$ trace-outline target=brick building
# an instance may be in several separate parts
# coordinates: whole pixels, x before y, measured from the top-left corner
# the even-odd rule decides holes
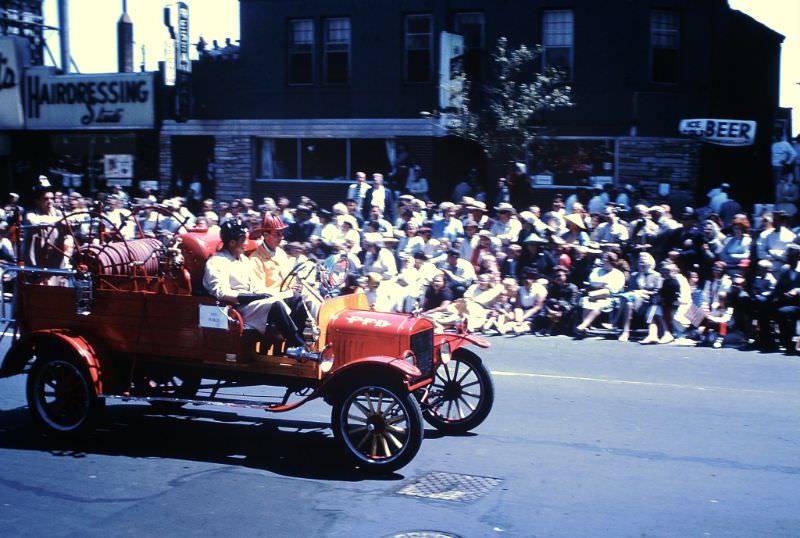
[[[164,121],[161,132],[161,182],[165,185],[179,176],[203,174],[208,161],[213,171],[206,184],[208,192],[222,198],[245,195],[286,194],[293,199],[306,192],[324,201],[340,197],[356,170],[402,173],[409,164],[420,164],[435,197],[443,197],[471,166],[479,168],[487,185],[496,168],[484,162],[480,150],[448,135],[440,124],[419,114],[440,107],[440,55],[445,32],[464,36],[464,66],[475,87],[492,80],[490,54],[499,36],[508,37],[511,46],[543,44],[542,62],[566,69],[577,106],[547,115],[545,136],[533,151],[529,170],[543,193],[600,182],[633,183],[652,191],[665,182],[674,190],[701,192],[725,179],[748,201],[768,200],[771,192],[752,187],[769,176],[769,147],[777,110],[781,35],[728,6],[727,0],[569,0],[372,0],[240,0],[241,45],[234,56],[205,56],[193,66],[193,109],[187,122]],[[741,147],[713,146],[678,134],[679,121],[692,118],[734,119],[756,122],[755,144]]]

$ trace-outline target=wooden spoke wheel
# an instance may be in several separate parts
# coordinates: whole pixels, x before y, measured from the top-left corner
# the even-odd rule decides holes
[[[27,398],[30,411],[37,425],[47,434],[64,437],[87,433],[93,429],[103,411],[105,400],[98,396],[87,367],[81,360],[67,353],[64,357],[39,357],[30,372],[27,381]]]
[[[332,414],[332,426],[335,436],[342,446],[353,463],[368,472],[387,473],[395,471],[410,462],[419,450],[424,434],[420,409],[412,394],[384,386],[362,385],[354,385],[334,406]]]
[[[423,404],[423,416],[428,423],[447,434],[459,434],[467,432],[476,427],[485,420],[492,408],[494,399],[494,390],[493,381],[489,372],[478,356],[469,350],[461,348],[455,351],[450,361],[446,364],[440,364],[435,373],[433,384],[428,387],[428,394]]]

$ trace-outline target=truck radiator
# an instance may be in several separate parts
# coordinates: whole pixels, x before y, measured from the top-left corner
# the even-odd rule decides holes
[[[424,376],[432,375],[433,359],[433,330],[429,329],[412,335],[410,339],[410,349],[415,354],[418,368]]]

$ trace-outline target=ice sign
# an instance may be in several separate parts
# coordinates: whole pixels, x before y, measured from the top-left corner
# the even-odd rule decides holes
[[[705,141],[714,144],[726,146],[751,146],[754,142],[756,131],[756,122],[747,120],[709,119],[685,119],[680,121],[679,132],[683,135],[700,138]]]

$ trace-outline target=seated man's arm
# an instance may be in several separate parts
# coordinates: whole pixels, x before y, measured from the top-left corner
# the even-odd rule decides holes
[[[203,280],[203,285],[210,295],[220,301],[233,304],[238,304],[238,292],[232,289],[230,286],[229,260],[219,256],[213,256],[207,261]]]

